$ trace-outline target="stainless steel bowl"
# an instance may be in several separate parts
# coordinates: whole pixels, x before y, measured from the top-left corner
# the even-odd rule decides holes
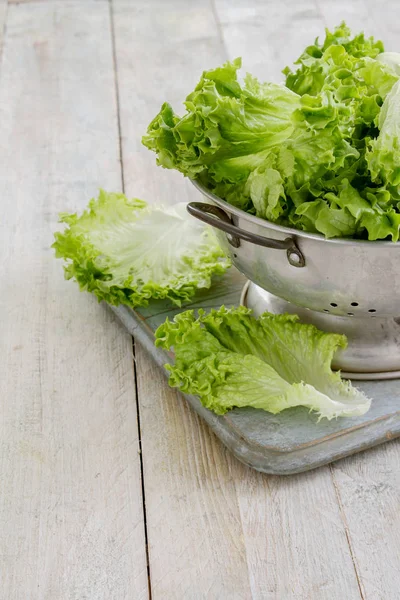
[[[376,241],[360,241],[349,239],[338,239],[328,240],[322,236],[280,226],[246,213],[215,196],[197,182],[193,182],[209,203],[189,202],[188,209],[191,214],[216,228],[220,243],[230,256],[234,265],[253,282],[273,294],[299,306],[340,316],[363,317],[396,317],[400,315],[400,243]]]
[[[252,282],[270,294],[264,309],[274,312],[297,312],[303,321],[312,323],[322,329],[348,334],[349,348],[337,358],[336,366],[348,372],[367,373],[374,378],[392,377],[400,368],[400,243],[343,239],[328,240],[322,236],[279,226],[246,213],[215,196],[197,182],[192,182],[208,202],[190,202],[187,210],[194,216],[216,228],[217,235],[222,246],[231,258],[234,265]]]

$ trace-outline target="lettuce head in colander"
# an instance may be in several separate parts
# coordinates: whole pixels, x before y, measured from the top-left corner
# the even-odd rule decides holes
[[[396,163],[399,144],[400,115],[397,92],[400,69],[395,53],[384,53],[383,43],[359,34],[354,37],[343,23],[332,32],[327,30],[324,42],[316,41],[305,49],[293,69],[285,68],[285,84],[262,83],[249,74],[241,82],[238,76],[241,60],[237,59],[218,68],[204,72],[196,88],[186,97],[184,114],[180,116],[166,102],[150,124],[142,142],[157,155],[157,163],[166,168],[175,169],[198,181],[215,194],[233,205],[259,217],[283,225],[331,237],[352,237],[364,239],[399,239],[400,191]]]

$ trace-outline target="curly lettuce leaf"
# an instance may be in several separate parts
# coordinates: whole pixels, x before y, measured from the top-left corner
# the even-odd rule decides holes
[[[377,138],[371,141],[367,154],[367,161],[371,174],[372,180],[398,188],[400,187],[400,80],[392,89],[390,93],[385,100],[380,113],[378,125],[379,129],[379,134]]]
[[[173,348],[176,364],[167,366],[170,372],[170,385],[176,387],[187,393],[198,395],[205,406],[220,415],[234,407],[250,406],[273,413],[277,413],[294,406],[304,406],[318,413],[320,417],[330,419],[342,416],[352,416],[364,414],[370,408],[370,400],[331,370],[331,361],[336,350],[347,346],[344,336],[320,332],[315,327],[298,323],[295,315],[273,315],[266,313],[257,319],[252,316],[250,311],[242,307],[231,309],[222,308],[207,313],[200,311],[197,319],[192,311],[187,311],[176,316],[173,322],[167,321],[156,330],[156,345],[165,349]]]
[[[299,203],[312,186],[321,191],[320,179],[328,172],[332,175],[359,158],[359,152],[344,139],[339,127],[339,112],[329,92],[318,97],[306,96],[301,97],[281,85],[259,83],[255,78],[247,75],[241,87],[236,75],[240,64],[238,60],[211,71],[205,72],[194,92],[186,99],[187,114],[181,118],[174,114],[171,107],[165,104],[149,126],[147,135],[142,139],[145,145],[157,153],[158,164],[181,171],[184,175],[198,179],[216,194],[238,207],[273,221],[286,218],[292,202]]]
[[[293,72],[288,66],[282,71],[286,78],[286,86],[302,96],[306,94],[315,96],[325,89],[331,89],[338,101],[360,95],[357,89],[361,82],[361,76],[355,74],[366,65],[362,60],[366,58],[375,59],[385,50],[381,41],[375,41],[373,37],[366,39],[363,32],[352,38],[350,30],[343,21],[332,33],[326,28],[324,42],[320,43],[318,37],[313,44],[307,47],[295,63],[299,68]],[[365,82],[362,82],[365,94]]]
[[[337,193],[328,192],[322,197],[311,202],[302,202],[290,216],[290,221],[297,227],[305,230],[324,234],[327,238],[342,237],[366,237],[371,241],[389,238],[396,243],[399,239],[400,214],[396,210],[396,201],[385,187],[374,188],[366,187],[359,191],[345,179],[339,184]]]
[[[400,76],[400,53],[394,52],[383,52],[377,56],[377,60],[385,64],[391,68],[396,74]]]
[[[290,212],[289,223],[308,231],[321,233],[328,237],[366,237],[372,241],[379,235],[397,240],[398,236],[392,207],[371,206],[367,191],[378,178],[369,173],[366,158],[366,149],[375,143],[373,139],[377,134],[376,126],[381,119],[381,107],[398,80],[399,75],[393,65],[396,59],[378,59],[385,56],[383,45],[372,38],[366,39],[362,33],[352,38],[350,30],[343,23],[332,33],[327,30],[325,40],[322,45],[317,41],[304,52],[297,62],[301,67],[294,73],[289,69],[285,70],[287,86],[304,97],[309,95],[317,98],[327,93],[338,112],[338,129],[341,135],[341,143],[346,142],[355,155],[344,151],[342,163],[335,163],[336,169],[329,167],[320,176],[313,174],[308,183],[295,187],[289,183],[285,188],[286,194],[295,201],[296,209]],[[363,203],[365,215],[354,214],[354,202]],[[352,188],[355,193],[348,193]]]
[[[306,94],[313,96],[329,92],[340,110],[341,118],[341,131],[350,138],[362,138],[378,117],[382,103],[399,77],[395,70],[385,62],[376,59],[383,50],[382,42],[375,42],[373,38],[365,39],[364,34],[360,34],[351,39],[351,31],[343,23],[332,33],[326,30],[326,38],[321,46],[317,39],[313,46],[308,47],[296,62],[300,67],[294,73],[287,67],[284,71],[287,87],[302,96]]]
[[[82,215],[73,214],[61,216],[61,221],[68,226],[65,231],[56,233],[54,246],[57,257],[65,260],[65,278],[76,280],[82,289],[93,293],[99,299],[114,305],[123,304],[133,307],[147,305],[150,299],[168,299],[178,306],[192,297],[198,288],[210,288],[212,275],[223,274],[230,264],[229,260],[222,251],[212,230],[192,218],[186,211],[186,202],[166,208],[148,205],[142,200],[128,198],[124,195],[100,191],[99,197],[90,201],[88,208]]]
[[[383,44],[361,33],[353,37],[344,22],[334,32],[326,31],[325,40],[307,47],[297,62],[298,70],[285,69],[286,86],[262,83],[248,74],[241,84],[237,75],[240,59],[204,73],[196,89],[185,99],[186,114],[180,118],[166,103],[150,125],[142,142],[157,154],[158,165],[179,170],[186,176],[197,179],[212,192],[234,206],[269,221],[331,237],[350,237],[365,239],[399,239],[398,215],[400,211],[400,138],[396,119],[399,112],[396,100],[400,70],[399,54],[384,52]]]
[[[262,84],[248,74],[242,86],[238,81],[237,72],[241,65],[241,60],[237,59],[231,63],[226,63],[222,67],[204,72],[194,91],[186,97],[185,105],[187,112],[183,117],[176,116],[169,104],[164,104],[159,113],[149,125],[147,133],[142,140],[144,145],[157,153],[157,164],[167,168],[175,168],[188,177],[195,178],[205,170],[213,182],[240,182],[247,178],[251,170],[262,163],[269,153],[270,148],[283,142],[293,132],[292,113],[300,104],[298,96],[282,85],[272,84]]]

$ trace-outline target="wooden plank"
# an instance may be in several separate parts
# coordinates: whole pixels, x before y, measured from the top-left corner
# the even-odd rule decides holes
[[[251,0],[247,2],[231,2],[231,0],[215,0],[216,12],[223,34],[223,38],[228,54],[232,58],[238,56],[243,57],[243,68],[264,81],[272,81],[279,82],[283,80],[282,70],[286,65],[290,65],[317,36],[323,33],[323,22],[318,11],[314,0],[299,0],[295,2],[288,0]]]
[[[327,468],[305,476],[286,479],[265,476],[247,469],[231,456],[175,392],[166,387],[161,373],[138,347],[137,364],[152,594],[154,599],[175,598],[226,598],[241,599],[306,598],[354,600],[361,597],[331,477]],[[124,169],[127,193],[153,201],[173,202],[198,196],[178,174],[155,167],[155,157],[140,146],[140,137],[164,100],[170,100],[177,108],[205,68],[220,65],[227,57],[210,4],[177,0],[165,3],[160,0],[134,2],[115,0],[114,7]],[[244,4],[226,2],[221,13],[222,28],[225,34],[225,22],[232,19],[238,5],[244,10]],[[253,7],[254,21],[263,21],[257,12],[262,2]],[[254,57],[255,48],[246,58],[249,71]],[[223,37],[228,49],[234,47],[234,40]],[[277,52],[277,37],[269,52]],[[252,28],[247,30],[249,45]]]
[[[335,464],[332,469],[343,516],[354,556],[364,598],[376,600],[397,599],[400,583],[399,565],[400,559],[400,479],[398,466],[400,459],[400,444],[394,441],[386,445]]]
[[[395,441],[387,445],[332,465],[332,471],[342,512],[355,561],[364,597],[375,600],[386,600],[398,598],[400,585],[400,574],[398,566],[400,561],[400,479],[398,466],[400,459],[400,443]],[[355,33],[361,30],[383,40],[387,50],[397,51],[400,32],[398,16],[399,6],[397,0],[391,0],[383,4],[360,0],[352,2],[339,1],[334,3],[324,0],[318,0],[320,11],[327,25],[332,26],[344,18]]]
[[[320,16],[323,20],[326,27],[332,29],[343,21],[353,30],[355,34],[363,30],[368,35],[379,35],[376,30],[376,26],[372,19],[372,16],[368,9],[366,0],[353,0],[349,2],[345,0],[339,0],[333,4],[328,0],[316,0]],[[319,36],[323,37],[323,30]]]
[[[398,51],[398,37],[400,29],[398,17],[399,15],[399,6],[397,0],[389,0],[384,3],[380,2],[373,2],[370,0],[353,0],[349,2],[345,0],[339,0],[335,2],[331,2],[328,0],[316,0],[318,5],[318,10],[326,25],[330,28],[336,27],[343,19],[355,34],[363,30],[367,36],[373,35],[377,39],[381,39],[385,42],[386,50]]]
[[[7,11],[8,6],[7,4],[7,0],[0,0],[0,56],[1,56],[3,45],[4,30],[6,21]]]
[[[64,3],[69,2],[72,0],[8,0],[8,4],[23,4],[44,3],[57,3],[61,4]],[[72,1],[86,2],[106,2],[109,0],[74,0]]]
[[[2,484],[0,488],[0,563],[1,597],[9,599],[52,600],[57,598],[135,600],[148,598],[136,408],[131,339],[116,322],[94,299],[63,279],[62,268],[50,249],[59,211],[81,210],[100,185],[117,191],[121,186],[116,105],[108,4],[60,3],[9,6],[6,43],[0,82],[0,143],[2,216],[1,221],[0,312],[3,316],[0,340],[0,398],[0,467]]]
[[[154,202],[170,203],[191,198],[198,198],[198,192],[177,172],[156,167],[155,155],[142,145],[141,138],[146,132],[148,125],[165,100],[183,109],[182,103],[185,97],[185,90],[193,89],[204,69],[220,63],[224,58],[222,43],[216,36],[215,24],[207,3],[197,3],[192,0],[174,0],[167,3],[162,0],[137,0],[133,3],[128,0],[114,0],[118,77],[120,85],[120,106],[122,129],[123,168],[127,192]]]

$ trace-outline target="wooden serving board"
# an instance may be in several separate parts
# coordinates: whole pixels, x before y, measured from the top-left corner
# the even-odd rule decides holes
[[[289,409],[277,415],[251,408],[235,409],[223,416],[219,416],[205,408],[197,397],[183,394],[184,398],[209,425],[221,440],[239,460],[259,471],[275,474],[292,474],[309,470],[390,440],[400,435],[400,380],[383,381],[358,381],[354,383],[373,400],[370,411],[362,417],[342,418],[331,421],[323,420],[318,423],[318,417],[302,407]],[[146,308],[134,310],[124,306],[110,307],[134,338],[144,346],[157,364],[162,366],[174,359],[168,353],[154,346],[154,332],[167,316],[171,319],[178,313],[189,308],[197,309],[201,307],[207,309],[238,305],[242,289],[246,281],[233,267],[208,290],[200,292],[191,303],[179,308],[164,301],[155,301]]]

